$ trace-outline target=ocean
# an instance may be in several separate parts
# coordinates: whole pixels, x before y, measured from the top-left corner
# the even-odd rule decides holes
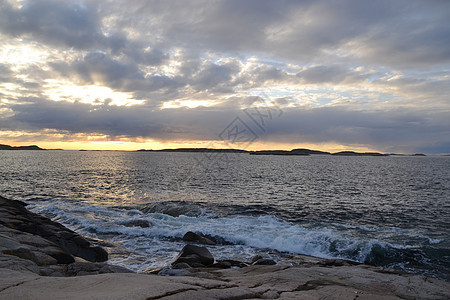
[[[207,246],[215,258],[229,258],[247,261],[256,254],[263,254],[282,261],[286,254],[303,254],[326,258],[341,258],[443,279],[450,281],[450,157],[438,156],[415,157],[401,156],[377,157],[346,157],[321,155],[301,156],[255,156],[244,153],[210,153],[126,152],[104,151],[0,151],[0,196],[27,202],[31,210],[49,217],[83,235],[117,245],[110,248],[110,263],[121,265],[136,271],[168,265],[177,255],[185,243],[181,239],[187,231],[193,231],[222,242],[217,246]],[[131,220],[146,220],[151,225],[147,228],[124,226]]]

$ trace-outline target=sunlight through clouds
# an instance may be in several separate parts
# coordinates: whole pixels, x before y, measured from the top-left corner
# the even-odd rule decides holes
[[[118,136],[156,141],[184,141],[191,144],[218,139],[217,135],[256,98],[286,110],[286,114],[264,133],[265,142],[286,145],[290,143],[356,145],[380,151],[396,151],[396,141],[401,140],[402,150],[410,147],[409,152],[427,151],[441,153],[449,143],[450,85],[450,45],[444,37],[449,36],[450,2],[403,0],[392,2],[328,1],[213,1],[148,1],[34,0],[10,1],[0,3],[0,131],[6,132],[26,130],[37,132],[55,130],[68,137],[77,136],[81,139],[93,132],[110,137],[111,144]],[[411,118],[423,121],[411,123],[405,122]],[[342,134],[335,130],[343,126]]]
[[[111,88],[102,86],[93,86],[95,85],[81,86],[75,85],[67,81],[53,80],[46,80],[43,86],[45,91],[44,93],[50,100],[57,101],[80,102],[95,105],[107,105],[126,106],[142,104],[144,100],[135,100],[130,93],[118,92],[113,91]]]

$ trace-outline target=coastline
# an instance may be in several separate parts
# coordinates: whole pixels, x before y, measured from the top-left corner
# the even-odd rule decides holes
[[[289,264],[263,265],[252,265],[241,267],[233,267],[215,264],[210,267],[190,267],[186,269],[166,268],[165,272],[151,270],[140,275],[124,268],[107,264],[107,253],[102,247],[55,222],[28,211],[24,203],[0,197],[0,299],[73,299],[77,298],[108,299],[246,299],[254,298],[278,299],[291,299],[295,298],[310,299],[325,297],[344,299],[445,299],[450,298],[450,287],[448,282],[422,276],[341,260],[332,260],[300,255],[293,255]]]

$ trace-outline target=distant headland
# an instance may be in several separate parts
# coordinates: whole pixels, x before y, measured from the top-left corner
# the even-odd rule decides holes
[[[42,148],[41,148],[35,145],[23,146],[13,146],[2,144],[0,144],[0,150],[47,150]]]
[[[174,149],[169,149],[151,150],[141,149],[136,152],[193,152],[234,153],[247,153],[251,155],[269,155],[292,156],[298,156],[321,155],[344,156],[425,156],[425,154],[418,153],[416,154],[398,154],[392,153],[388,154],[375,152],[365,152],[343,151],[334,153],[316,150],[304,149],[280,150],[268,150],[250,151],[238,149],[225,149],[203,148],[178,148]]]
[[[204,152],[209,153],[245,153],[251,155],[266,155],[289,156],[299,156],[320,155],[343,156],[427,156],[421,153],[409,154],[386,153],[374,152],[366,152],[342,151],[333,153],[324,151],[307,149],[302,148],[289,150],[260,150],[254,151],[238,149],[228,148],[175,148],[171,149],[160,149],[154,150],[140,149],[133,152],[183,152],[200,153]],[[44,149],[36,145],[22,146],[12,146],[4,144],[0,144],[0,150],[64,150],[62,149]],[[83,149],[77,151],[116,151],[114,150],[87,150]],[[442,154],[446,156],[450,154]]]

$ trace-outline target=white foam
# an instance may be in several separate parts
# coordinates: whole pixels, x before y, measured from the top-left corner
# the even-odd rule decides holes
[[[326,258],[342,258],[363,262],[375,244],[384,247],[393,245],[374,239],[353,236],[346,231],[323,225],[317,226],[304,226],[284,221],[273,216],[260,216],[209,217],[205,214],[196,217],[184,216],[174,217],[160,213],[151,213],[145,214],[138,210],[131,210],[94,206],[87,203],[73,202],[41,202],[34,206],[33,211],[50,215],[70,228],[88,236],[107,239],[126,248],[131,253],[123,254],[111,254],[111,263],[117,263],[136,270],[166,265],[172,261],[184,244],[181,239],[188,230],[208,235],[220,237],[235,245],[215,246],[209,247],[215,258],[223,258],[248,259],[257,252],[274,250],[296,254],[303,254]],[[152,225],[148,228],[134,227],[126,227],[122,223],[136,219],[147,220]]]

